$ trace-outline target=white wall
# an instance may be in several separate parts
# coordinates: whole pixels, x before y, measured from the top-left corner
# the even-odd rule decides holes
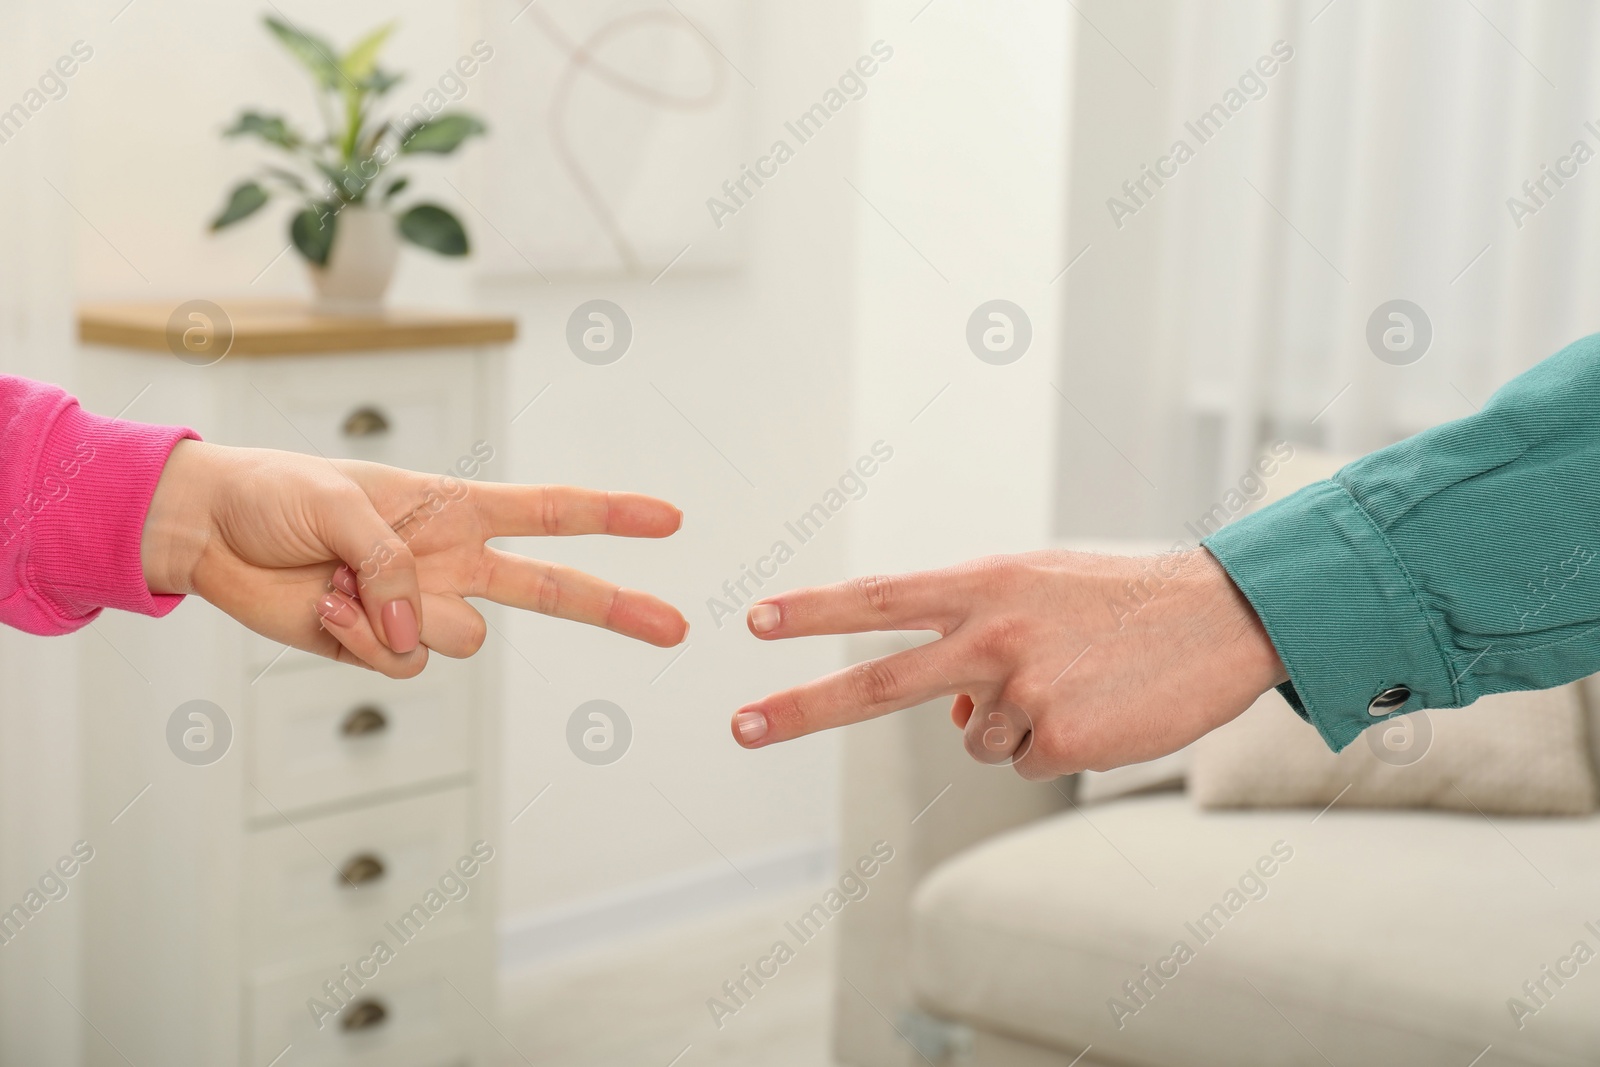
[[[765,855],[823,848],[833,835],[835,739],[823,737],[749,754],[731,743],[727,719],[740,703],[839,666],[839,644],[829,639],[776,647],[755,642],[738,618],[717,626],[705,602],[784,535],[783,524],[818,500],[863,445],[847,437],[854,268],[849,173],[853,138],[847,114],[812,141],[719,233],[707,219],[696,249],[658,282],[564,281],[486,286],[489,302],[518,314],[524,327],[509,398],[513,412],[548,384],[548,390],[515,428],[516,477],[651,491],[676,501],[687,513],[684,530],[667,544],[561,544],[556,557],[658,593],[682,607],[691,622],[688,650],[654,683],[676,654],[531,617],[514,620],[507,634],[549,682],[510,651],[509,808],[513,812],[549,783],[551,791],[515,826],[509,897],[525,910],[557,909],[590,895],[684,871],[728,872],[722,853],[743,870]],[[766,146],[788,118],[813,102],[868,45],[846,3],[831,2],[798,10],[760,7],[754,54],[731,57],[755,82],[752,143]],[[572,758],[561,739],[567,716],[579,703],[609,698],[630,713],[636,732],[633,752],[611,767],[591,769]],[[601,296],[623,305],[635,324],[634,348],[616,365],[592,368],[571,357],[561,337],[568,314],[581,302]],[[831,525],[784,567],[770,588],[835,580],[845,573],[846,530]],[[696,260],[724,240],[744,240],[749,264],[737,272],[697,273]]]
[[[1049,542],[1053,488],[1059,354],[1066,165],[1067,55],[1075,27],[1070,7],[1030,0],[985,3],[936,0],[931,4],[880,1],[869,6],[869,37],[890,39],[896,48],[894,68],[868,102],[858,184],[870,205],[852,193],[861,237],[857,408],[852,436],[863,441],[882,437],[896,444],[896,457],[858,514],[850,569],[891,571],[940,566],[976,555],[1040,548]],[[980,303],[999,298],[1018,304],[1033,323],[1032,347],[1016,362],[999,367],[976,359],[965,338],[968,318]]]

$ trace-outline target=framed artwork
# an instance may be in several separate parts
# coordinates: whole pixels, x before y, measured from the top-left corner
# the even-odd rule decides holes
[[[755,88],[745,74],[753,68],[753,0],[625,0],[610,4],[579,0],[538,0],[525,6],[485,1],[482,32],[496,53],[481,71],[492,135],[484,146],[481,213],[499,234],[479,241],[488,271],[503,275],[535,272],[547,276],[654,276],[681,259],[696,269],[733,267],[743,261],[742,234],[747,227],[721,226],[707,203],[745,163]]]

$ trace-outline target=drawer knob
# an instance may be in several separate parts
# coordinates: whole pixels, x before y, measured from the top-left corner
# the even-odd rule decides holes
[[[388,723],[387,717],[379,707],[372,705],[362,705],[348,712],[341,725],[341,735],[350,738],[361,737],[380,733],[387,729]]]
[[[381,879],[385,873],[385,866],[379,858],[369,853],[363,853],[350,858],[340,870],[341,885],[354,888],[358,888]]]
[[[364,999],[348,1006],[340,1026],[346,1032],[358,1032],[372,1029],[382,1025],[387,1019],[388,1011],[380,1001],[369,999]]]
[[[390,422],[381,410],[374,407],[367,406],[356,409],[347,416],[341,428],[346,437],[360,438],[378,436],[388,433],[390,429]]]

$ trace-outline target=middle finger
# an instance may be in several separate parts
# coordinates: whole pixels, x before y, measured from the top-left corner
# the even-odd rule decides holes
[[[571,568],[494,549],[486,549],[492,566],[481,588],[467,589],[467,595],[481,596],[506,605],[600,627],[662,647],[673,647],[683,640],[689,625],[678,610],[654,595],[627,588]]]
[[[732,721],[735,737],[749,749],[868,719],[920,704],[942,695],[966,691],[972,683],[948,638],[850,667],[801,686],[766,697],[739,710]]]

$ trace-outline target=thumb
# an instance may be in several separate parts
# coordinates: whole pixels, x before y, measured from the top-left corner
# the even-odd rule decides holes
[[[353,486],[350,494],[340,494],[339,503],[320,518],[327,544],[355,574],[360,603],[377,635],[396,654],[407,654],[418,646],[421,629],[421,599],[414,558],[405,541],[381,518],[364,492]]]

